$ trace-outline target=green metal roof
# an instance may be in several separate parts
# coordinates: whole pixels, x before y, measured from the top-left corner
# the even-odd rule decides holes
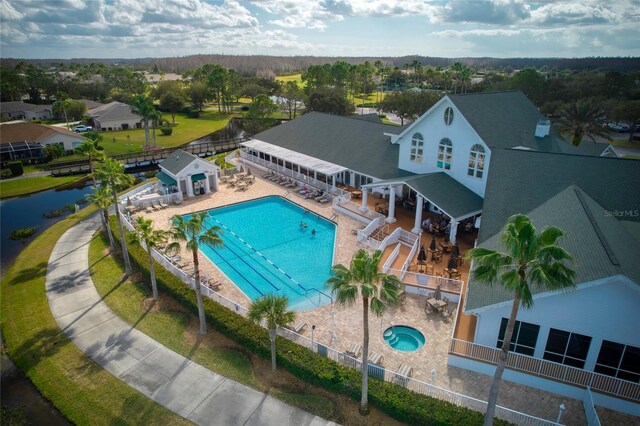
[[[394,126],[346,117],[315,112],[311,112],[295,119],[255,135],[254,139],[292,150],[306,155],[348,168],[366,175],[383,179],[410,175],[412,173],[397,169],[399,146],[390,143],[390,138],[383,133],[396,133],[399,129]]]
[[[479,196],[461,184],[444,172],[431,173],[398,178],[390,179],[363,186],[364,187],[374,187],[382,185],[405,184],[434,204],[448,215],[454,218],[462,218],[481,212],[483,205],[483,199]]]
[[[183,150],[179,149],[172,153],[164,160],[159,163],[159,166],[167,170],[174,175],[176,175],[186,167],[193,161],[199,157],[197,157]]]
[[[574,262],[570,265],[576,272],[576,284],[584,283],[621,274],[640,284],[640,243],[614,215],[603,214],[607,210],[577,186],[571,185],[542,204],[527,213],[536,227],[540,230],[547,226],[555,226],[566,232],[566,236],[558,240],[558,244],[564,247],[574,258]],[[466,310],[472,310],[499,303],[513,300],[513,292],[505,290],[501,285],[489,286],[471,279],[467,291]],[[483,247],[503,251],[502,245],[499,240],[500,231],[479,245]],[[531,285],[532,294],[544,293],[546,289]]]
[[[165,173],[164,172],[160,172],[156,174],[157,178],[166,185],[169,186],[173,186],[177,185],[177,181]]]
[[[194,182],[204,180],[206,179],[206,177],[204,173],[199,173],[201,174],[196,174],[191,176],[192,181]]]

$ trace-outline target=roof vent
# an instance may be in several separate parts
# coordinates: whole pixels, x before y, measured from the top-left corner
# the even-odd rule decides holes
[[[550,131],[551,124],[550,120],[544,119],[539,119],[536,126],[535,135],[536,137],[541,138],[548,136]]]

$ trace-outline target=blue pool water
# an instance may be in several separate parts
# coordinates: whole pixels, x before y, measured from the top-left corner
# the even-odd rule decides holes
[[[207,227],[218,226],[222,228],[223,247],[217,250],[204,245],[200,250],[230,278],[250,299],[254,300],[264,294],[274,293],[288,296],[290,309],[301,310],[317,307],[330,302],[329,298],[318,291],[330,294],[324,287],[325,281],[329,278],[332,264],[335,234],[335,224],[283,198],[273,196],[209,210],[205,223]],[[301,222],[306,223],[307,227],[300,227]]]
[[[385,342],[395,349],[400,351],[407,352],[415,351],[423,346],[426,340],[423,334],[418,330],[412,327],[404,326],[393,326],[387,329],[386,329],[383,335]]]

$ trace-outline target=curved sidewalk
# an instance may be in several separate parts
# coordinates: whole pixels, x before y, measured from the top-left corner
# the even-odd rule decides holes
[[[315,426],[336,424],[286,404],[268,395],[228,379],[207,369],[172,351],[124,322],[104,303],[94,287],[89,271],[88,251],[94,232],[99,226],[99,220],[95,218],[80,223],[67,231],[57,242],[50,257],[46,277],[46,292],[52,314],[61,329],[84,353],[109,372],[164,407],[197,424],[252,425],[310,425]]]

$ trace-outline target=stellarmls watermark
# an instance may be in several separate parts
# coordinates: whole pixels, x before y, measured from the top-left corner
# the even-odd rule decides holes
[[[639,217],[640,215],[640,210],[637,209],[633,210],[604,210],[604,216],[609,217],[613,216],[618,218],[631,217]]]

